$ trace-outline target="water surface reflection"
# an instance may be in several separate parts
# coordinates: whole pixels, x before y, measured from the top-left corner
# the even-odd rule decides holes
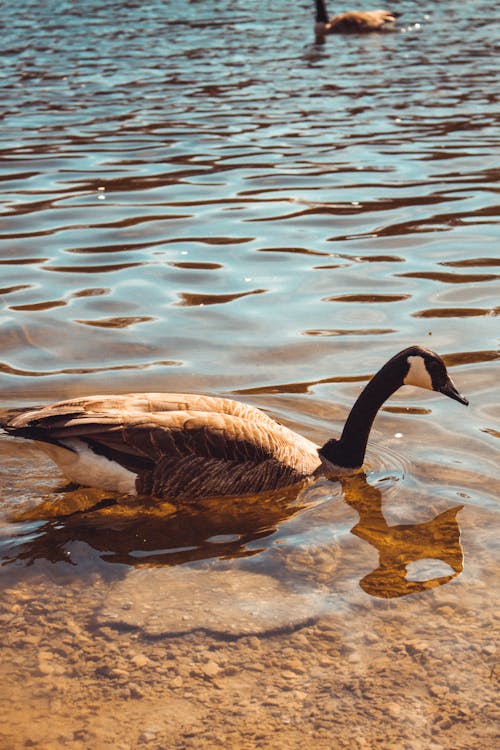
[[[176,506],[166,502],[111,498],[102,491],[71,489],[63,493],[56,502],[52,497],[33,509],[19,514],[11,520],[30,524],[26,534],[20,534],[15,544],[4,542],[2,556],[5,564],[16,562],[31,565],[39,559],[78,566],[71,549],[83,543],[102,561],[116,565],[117,575],[124,575],[124,566],[174,566],[208,560],[224,561],[224,568],[232,561],[266,552],[268,566],[275,544],[294,547],[288,536],[306,539],[312,555],[316,544],[328,548],[328,536],[332,542],[332,558],[336,557],[346,535],[349,531],[375,548],[379,557],[379,567],[363,576],[360,582],[362,589],[372,596],[391,598],[421,591],[449,582],[463,570],[463,556],[456,514],[463,506],[447,509],[424,523],[388,525],[382,510],[382,493],[378,486],[371,485],[364,474],[341,479],[341,491],[328,495],[328,483],[322,482],[323,499],[319,500],[309,482],[280,491],[252,496],[211,498]],[[429,560],[442,561],[452,572],[423,580],[409,580],[407,574],[410,565]],[[340,498],[358,513],[360,520],[351,528],[336,528]],[[335,591],[337,571],[332,568],[329,586]],[[280,564],[287,566],[286,553]],[[312,520],[314,528],[313,534],[308,531]],[[283,575],[278,566],[274,574]],[[307,574],[305,569],[298,578]]]

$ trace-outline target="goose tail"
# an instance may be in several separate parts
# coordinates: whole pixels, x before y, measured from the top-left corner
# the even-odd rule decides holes
[[[6,432],[12,432],[12,421],[17,417],[22,415],[25,409],[19,408],[0,408],[0,428]]]

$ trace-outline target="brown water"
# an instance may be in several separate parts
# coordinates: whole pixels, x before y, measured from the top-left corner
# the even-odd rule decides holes
[[[339,482],[322,481],[266,497],[204,502],[192,509],[152,503],[143,507],[87,490],[68,490],[54,466],[34,449],[0,435],[0,567],[2,632],[0,737],[5,748],[237,748],[272,747],[453,749],[494,747],[500,714],[496,703],[498,618],[497,542],[498,504],[500,250],[498,223],[498,56],[491,22],[495,3],[447,1],[428,8],[403,0],[400,32],[366,38],[331,38],[323,45],[312,44],[312,3],[216,2],[23,2],[3,8],[0,265],[0,391],[2,405],[41,403],[96,392],[187,391],[228,395],[258,405],[318,443],[337,433],[363,382],[392,354],[411,343],[423,343],[443,355],[470,408],[421,390],[403,388],[377,416],[363,476]]]

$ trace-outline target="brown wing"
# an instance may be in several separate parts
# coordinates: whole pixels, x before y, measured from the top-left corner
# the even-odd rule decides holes
[[[234,494],[284,486],[312,473],[318,460],[315,447],[300,436],[283,427],[259,410],[232,400],[182,394],[142,394],[133,396],[101,397],[62,402],[15,417],[5,428],[13,434],[63,445],[69,439],[83,440],[97,453],[113,460],[138,474],[138,489],[140,493],[167,496],[222,494]],[[192,407],[205,408],[209,410],[199,411]]]

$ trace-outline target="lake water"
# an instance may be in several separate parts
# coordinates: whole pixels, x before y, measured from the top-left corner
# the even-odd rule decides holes
[[[3,746],[10,748],[89,748],[284,747],[353,748],[492,748],[500,716],[496,703],[498,619],[497,538],[499,482],[500,244],[498,214],[498,51],[493,2],[448,0],[428,7],[402,0],[398,32],[313,41],[311,2],[202,2],[22,2],[3,8],[0,155],[2,202],[0,225],[0,405],[37,404],[98,392],[185,391],[230,396],[258,406],[318,443],[337,433],[364,382],[395,352],[417,342],[441,353],[469,408],[422,390],[403,388],[383,407],[374,425],[364,475],[339,482],[323,481],[264,497],[204,502],[189,509],[154,503],[141,507],[87,491],[67,490],[57,469],[36,450],[0,434],[0,618],[3,633],[0,666]]]

